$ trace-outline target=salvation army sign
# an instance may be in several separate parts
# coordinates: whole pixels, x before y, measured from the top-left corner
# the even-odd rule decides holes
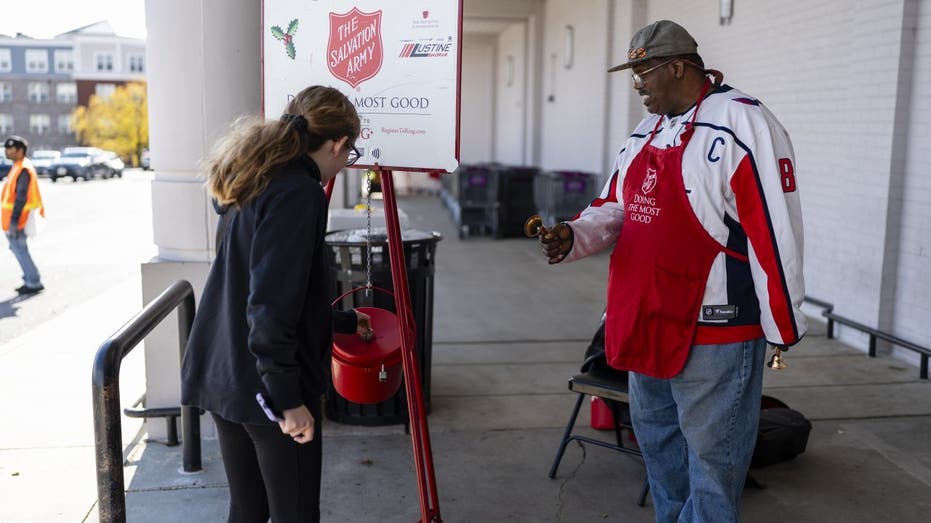
[[[380,71],[383,61],[383,49],[381,33],[382,10],[372,13],[363,13],[354,7],[350,12],[343,14],[329,13],[330,25],[329,40],[327,50],[327,64],[331,74],[354,88],[364,81],[373,77]]]
[[[386,2],[377,0],[263,0],[263,91],[265,114],[267,118],[279,118],[290,97],[307,86],[316,84],[332,86],[343,92],[355,105],[362,123],[361,135],[355,144],[363,154],[357,166],[414,171],[453,171],[458,165],[460,60],[461,48],[461,0],[431,0],[425,4],[417,2]]]

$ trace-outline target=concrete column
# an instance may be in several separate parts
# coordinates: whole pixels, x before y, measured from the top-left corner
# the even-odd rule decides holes
[[[151,154],[155,176],[152,187],[154,240],[158,248],[158,257],[142,265],[143,300],[147,303],[178,278],[191,281],[199,297],[214,250],[215,214],[212,210],[198,166],[216,139],[224,133],[235,118],[243,114],[259,114],[261,110],[261,3],[250,0],[146,0],[148,90]],[[169,318],[145,339],[147,407],[178,406],[180,397],[179,362],[176,319]],[[152,438],[164,437],[165,423],[154,419],[147,427]]]
[[[605,73],[608,87],[608,109],[610,117],[606,125],[605,153],[603,166],[605,177],[603,181],[607,182],[612,174],[611,169],[617,153],[626,140],[646,113],[639,97],[632,88],[629,73],[625,72]],[[634,0],[627,2],[610,4],[609,17],[611,21],[608,30],[608,60],[605,70],[626,61],[630,41],[637,30],[648,24],[646,0]]]

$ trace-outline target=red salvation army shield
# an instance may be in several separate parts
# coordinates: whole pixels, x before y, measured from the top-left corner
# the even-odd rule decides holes
[[[354,88],[364,81],[373,77],[380,71],[383,61],[383,49],[381,24],[382,10],[367,14],[355,7],[350,11],[344,14],[329,13],[330,29],[327,54],[327,62],[329,70],[333,76],[344,81]]]
[[[643,194],[648,194],[655,188],[657,181],[657,174],[656,169],[648,168],[646,176],[641,187]]]

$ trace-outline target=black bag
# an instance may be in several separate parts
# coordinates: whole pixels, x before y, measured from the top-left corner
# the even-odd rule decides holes
[[[812,425],[803,414],[786,406],[783,402],[768,396],[763,396],[756,446],[752,455],[751,468],[759,468],[794,459],[798,454],[805,452]]]

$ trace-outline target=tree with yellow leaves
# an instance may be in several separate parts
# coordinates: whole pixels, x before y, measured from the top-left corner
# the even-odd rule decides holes
[[[72,112],[71,125],[79,143],[115,152],[122,158],[132,165],[138,165],[143,149],[148,148],[148,122],[146,84],[136,82],[117,87],[109,97],[91,96],[87,107],[79,106]]]

